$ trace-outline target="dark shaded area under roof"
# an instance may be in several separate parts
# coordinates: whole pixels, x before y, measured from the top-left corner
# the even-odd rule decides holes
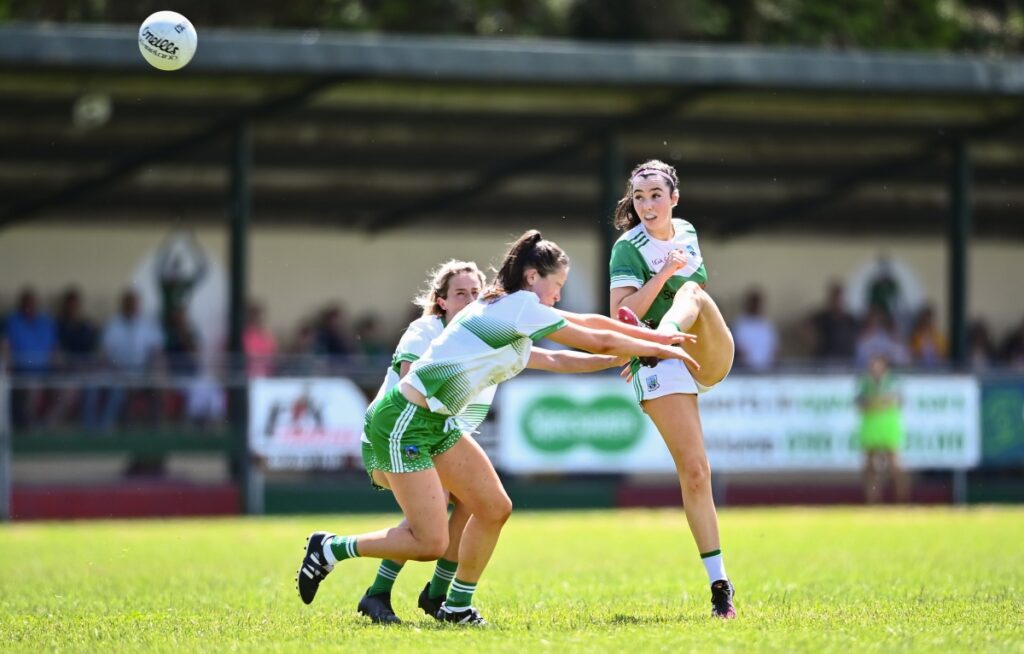
[[[656,156],[676,165],[682,179],[680,214],[699,222],[704,236],[767,232],[938,235],[947,233],[954,154],[960,146],[969,155],[974,235],[1024,239],[1024,66],[1021,61],[878,53],[844,53],[720,46],[641,46],[285,32],[203,31],[195,60],[184,71],[165,73],[149,69],[138,54],[133,28],[116,27],[0,25],[0,226],[52,217],[88,221],[225,221],[229,202],[233,135],[238,124],[249,124],[252,222],[301,223],[380,231],[407,225],[443,223],[468,229],[489,229],[497,222],[598,227],[632,164]]]

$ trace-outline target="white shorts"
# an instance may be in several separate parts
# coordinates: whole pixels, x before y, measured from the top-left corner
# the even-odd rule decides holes
[[[635,372],[632,383],[638,403],[672,394],[696,394],[705,392],[711,388],[704,386],[695,381],[685,364],[681,361],[676,359],[662,360],[654,367],[639,366]]]

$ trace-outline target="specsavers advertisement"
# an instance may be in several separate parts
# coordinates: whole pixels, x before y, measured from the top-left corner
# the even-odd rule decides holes
[[[853,375],[828,376],[733,376],[698,398],[705,447],[713,470],[727,472],[858,470],[864,460],[858,437],[860,418],[855,399],[857,380]],[[517,378],[502,385],[500,392],[499,467],[513,473],[582,472],[670,473],[676,471],[668,449],[650,419],[642,412],[629,385],[616,377],[550,376]],[[978,382],[970,376],[908,376],[900,379],[904,443],[900,453],[905,466],[912,469],[965,469],[977,465],[980,455]]]

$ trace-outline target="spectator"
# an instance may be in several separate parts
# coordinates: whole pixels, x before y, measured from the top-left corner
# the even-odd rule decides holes
[[[222,390],[212,375],[201,371],[199,357],[199,338],[197,332],[188,321],[187,313],[183,307],[174,307],[168,315],[168,330],[165,342],[168,369],[175,379],[177,389],[184,401],[185,415],[191,424],[207,424],[214,423],[222,419],[226,408]]]
[[[59,363],[62,372],[72,377],[72,384],[59,390],[50,413],[51,425],[64,424],[80,403],[94,409],[97,390],[85,386],[85,380],[80,376],[93,370],[98,340],[98,330],[92,321],[82,315],[82,306],[81,293],[77,287],[71,285],[63,292],[57,318],[57,332],[59,348]]]
[[[882,499],[886,475],[891,479],[899,502],[907,502],[909,498],[909,486],[907,478],[900,464],[899,453],[903,446],[904,438],[901,410],[902,399],[898,385],[889,370],[888,362],[884,355],[874,354],[870,360],[867,373],[860,380],[856,400],[861,413],[861,423],[859,433],[859,442],[865,453],[864,476],[865,499],[868,504],[878,503]]]
[[[895,365],[906,365],[909,361],[909,356],[906,347],[899,338],[891,318],[882,310],[878,308],[874,308],[869,311],[868,316],[857,342],[856,351],[856,357],[858,365],[866,368],[872,359],[879,356],[885,358],[888,364]]]
[[[914,364],[924,367],[934,367],[946,363],[948,352],[948,345],[945,337],[938,328],[935,322],[933,309],[931,305],[925,305],[918,311],[910,336],[910,351]]]
[[[970,324],[968,335],[968,360],[972,370],[979,371],[988,369],[995,360],[995,348],[988,324],[982,319],[977,319]]]
[[[1016,369],[1020,369],[1024,368],[1024,320],[1022,323],[1012,330],[1005,340],[1001,349],[1001,357],[1002,361],[1011,367]]]
[[[379,323],[377,317],[373,314],[365,314],[357,323],[355,329],[356,339],[360,352],[364,355],[371,357],[378,357],[384,355],[388,355],[389,351],[380,334]]]
[[[333,366],[339,363],[346,357],[353,353],[354,349],[344,323],[344,314],[341,305],[334,304],[329,306],[322,312],[316,334],[317,352],[327,357],[329,366]]]
[[[837,282],[832,282],[828,287],[825,307],[811,316],[807,323],[813,343],[813,352],[814,356],[827,362],[848,364],[853,361],[856,347],[858,326],[856,318],[846,310],[843,286]]]
[[[301,324],[290,346],[287,360],[281,364],[282,372],[294,376],[305,376],[315,374],[319,371],[318,360],[317,331],[313,324],[307,322]]]
[[[27,287],[20,292],[16,310],[7,318],[5,330],[10,359],[10,369],[14,376],[19,378],[11,394],[11,410],[12,426],[16,429],[30,429],[36,426],[36,420],[44,393],[43,383],[51,372],[57,350],[57,332],[55,323],[51,317],[39,311],[37,298],[34,289]]]
[[[259,377],[267,377],[273,372],[274,358],[277,353],[277,343],[273,333],[264,326],[264,312],[262,306],[254,302],[249,305],[247,312],[247,319],[243,335],[243,346],[246,358],[247,373],[250,378]]]
[[[98,420],[93,421],[91,426],[110,431],[119,421],[127,399],[129,386],[142,393],[149,401],[151,411],[155,413],[157,407],[152,392],[138,387],[147,381],[146,375],[158,370],[162,361],[160,354],[164,346],[162,330],[155,322],[139,315],[138,296],[133,290],[127,290],[121,296],[119,313],[108,321],[101,336],[101,356],[111,371],[115,384],[108,389],[106,400]]]
[[[898,327],[904,325],[902,321],[905,317],[903,310],[904,304],[903,293],[899,282],[896,277],[892,262],[887,255],[881,255],[878,260],[878,267],[867,288],[867,301],[868,311],[875,310],[880,310],[890,322]]]
[[[776,328],[763,314],[763,296],[759,290],[753,289],[747,292],[744,304],[744,313],[737,318],[732,330],[736,348],[736,363],[743,368],[759,372],[770,370],[775,364],[778,346],[778,336]]]

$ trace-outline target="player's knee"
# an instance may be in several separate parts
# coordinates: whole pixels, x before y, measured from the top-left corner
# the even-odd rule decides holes
[[[501,497],[497,498],[488,504],[487,508],[475,514],[478,518],[488,523],[495,525],[502,525],[508,520],[511,515],[513,506],[511,500],[506,494],[502,493]]]
[[[432,561],[441,558],[448,549],[449,539],[447,532],[431,534],[422,539],[419,543],[419,547],[415,560],[422,561]]]
[[[676,293],[675,298],[679,300],[695,301],[698,305],[702,303],[706,293],[698,283],[693,281],[687,281],[680,287]]]
[[[688,493],[697,493],[709,491],[710,487],[711,473],[709,464],[706,458],[689,458],[682,461],[681,472],[682,482],[685,489]]]

